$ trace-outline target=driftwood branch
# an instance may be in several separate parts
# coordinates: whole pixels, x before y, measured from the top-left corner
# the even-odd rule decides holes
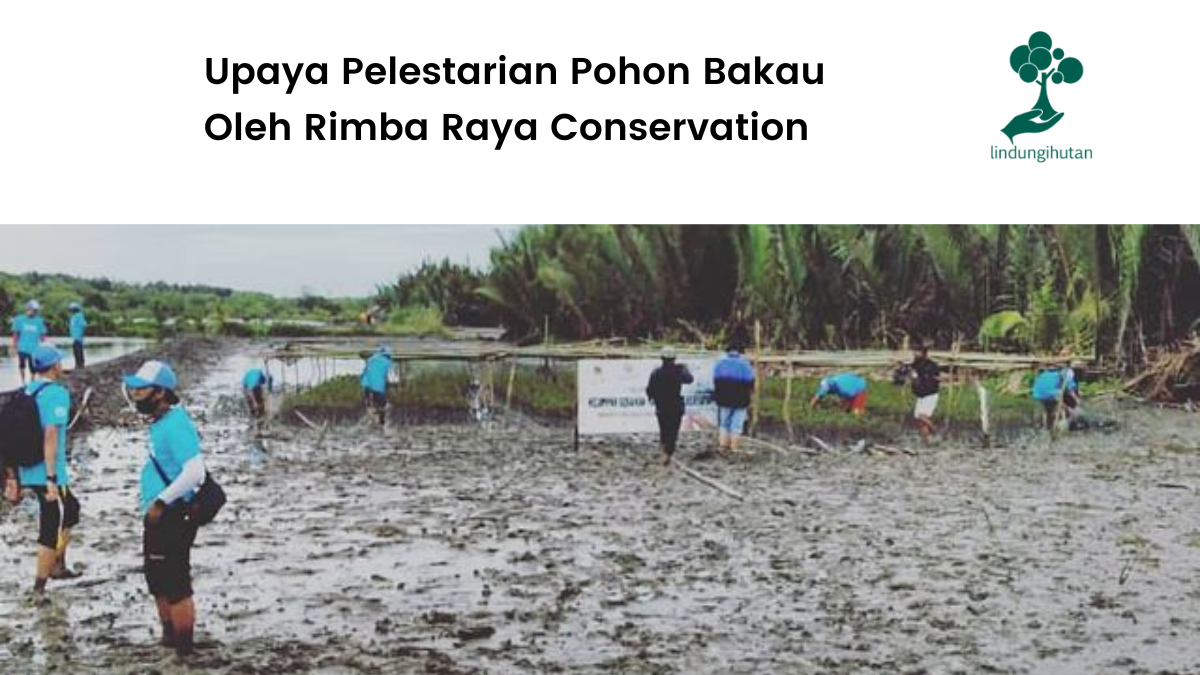
[[[672,463],[676,466],[688,476],[699,482],[704,484],[740,501],[745,501],[745,496],[738,492],[714,479],[708,477],[695,471],[677,460]]]

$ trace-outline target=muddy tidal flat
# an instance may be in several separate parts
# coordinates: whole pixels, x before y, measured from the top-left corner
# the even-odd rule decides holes
[[[487,424],[332,428],[324,432],[274,423],[260,437],[248,430],[235,387],[242,364],[235,359],[215,364],[186,397],[202,429],[209,466],[229,491],[230,506],[199,536],[193,559],[198,615],[198,654],[183,661],[156,645],[156,617],[142,577],[135,481],[145,454],[145,431],[135,426],[97,426],[73,441],[74,480],[84,511],[70,559],[86,573],[76,580],[51,585],[47,602],[31,602],[35,505],[0,510],[0,673],[142,674],[591,673],[671,674],[723,673],[1200,673],[1200,448],[1193,415],[1144,407],[1110,408],[1123,425],[1117,432],[1076,434],[1052,445],[1045,434],[1018,435],[990,451],[948,440],[908,455],[875,455],[843,449],[813,455],[757,449],[734,457],[702,458],[710,439],[688,438],[679,454],[688,466],[746,495],[743,502],[657,463],[653,439],[605,439],[573,449],[571,431],[505,416]]]

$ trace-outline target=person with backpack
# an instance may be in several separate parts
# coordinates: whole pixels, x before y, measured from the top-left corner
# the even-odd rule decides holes
[[[388,377],[392,364],[391,354],[389,349],[386,345],[380,344],[376,352],[367,359],[359,381],[363,391],[363,401],[368,411],[377,417],[379,425],[383,426],[386,420],[387,395],[388,391]]]
[[[262,369],[254,368],[247,371],[242,380],[243,391],[251,417],[256,419],[260,419],[266,416],[267,408],[266,392],[271,388],[271,377]]]
[[[685,409],[685,404],[681,392],[683,385],[693,383],[694,377],[686,366],[676,363],[676,351],[671,347],[664,347],[660,355],[662,364],[652,371],[646,389],[647,399],[654,405],[660,434],[660,453],[663,466],[669,466],[677,445],[678,437]]]
[[[815,408],[821,399],[828,395],[836,395],[841,399],[844,410],[856,416],[864,415],[866,409],[868,385],[865,379],[856,373],[850,372],[845,372],[824,378],[820,382],[818,388],[810,401],[810,409]]]
[[[61,354],[53,346],[41,345],[32,350],[29,360],[34,379],[23,388],[23,396],[10,401],[6,410],[6,427],[13,422],[23,423],[25,428],[37,431],[22,441],[29,446],[29,456],[13,457],[11,446],[7,459],[5,495],[11,500],[19,499],[18,488],[27,488],[36,496],[39,506],[36,571],[34,589],[35,594],[43,594],[49,579],[68,579],[78,577],[79,573],[68,568],[66,561],[71,531],[80,521],[80,505],[71,487],[67,458],[67,431],[70,409],[70,394],[60,382],[62,373]],[[6,428],[6,437],[13,443],[16,437],[11,428]],[[21,420],[11,420],[10,415],[25,418]]]
[[[756,378],[753,367],[741,353],[741,346],[733,342],[729,347],[726,355],[716,363],[713,373],[714,391],[714,399],[718,407],[718,444],[721,449],[736,450],[739,444],[747,417]]]
[[[72,340],[72,344],[75,369],[81,369],[85,367],[85,352],[84,343],[86,328],[88,324],[80,303],[72,301],[69,305],[70,316],[69,325],[69,333]]]
[[[1053,365],[1038,372],[1034,379],[1031,394],[1032,398],[1042,404],[1045,414],[1045,425],[1048,430],[1053,430],[1058,416],[1060,402],[1070,424],[1079,414],[1080,396],[1078,382],[1074,371],[1067,362]]]
[[[11,323],[13,351],[18,355],[18,369],[22,384],[26,383],[33,375],[31,366],[33,353],[37,348],[48,336],[48,329],[43,317],[39,315],[40,309],[40,303],[35,299],[30,299],[25,306],[24,313],[14,318]],[[25,377],[28,371],[29,378]]]
[[[190,558],[198,526],[190,507],[208,476],[201,453],[200,436],[190,416],[179,403],[177,376],[166,363],[151,360],[144,363],[135,374],[124,376],[124,384],[138,412],[150,419],[149,436],[150,452],[140,474],[140,512],[143,518],[143,544],[144,574],[150,594],[154,597],[162,630],[161,645],[174,648],[178,655],[187,655],[193,651],[195,616]]]

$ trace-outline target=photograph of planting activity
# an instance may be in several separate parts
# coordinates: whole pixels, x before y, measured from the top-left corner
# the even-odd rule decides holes
[[[229,228],[219,234],[230,255],[208,255],[206,227],[175,228],[170,243],[129,241],[132,257],[108,260],[41,257],[32,241],[1,254],[0,309],[13,328],[0,364],[0,393],[0,449],[6,475],[0,534],[0,671],[110,673],[1188,673],[1197,667],[1200,440],[1193,427],[1200,393],[1200,225],[530,225],[361,228]],[[291,271],[231,261],[241,236]],[[41,433],[33,457],[25,458],[19,414],[26,401]],[[130,258],[186,258],[186,272],[130,270]],[[200,526],[215,483],[225,497],[211,522]],[[121,238],[121,228],[88,228],[97,238]],[[350,240],[361,256],[332,254]]]

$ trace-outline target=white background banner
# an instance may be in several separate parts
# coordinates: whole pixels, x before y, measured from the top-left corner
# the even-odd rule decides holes
[[[43,223],[496,223],[585,222],[1049,223],[1194,222],[1200,218],[1192,152],[1198,145],[1195,29],[1200,23],[1200,2],[1162,0],[1138,3],[1064,0],[1008,3],[917,0],[729,2],[399,2],[231,1],[165,3],[136,0],[128,2],[10,2],[0,12],[4,106],[0,107],[0,221]],[[563,112],[581,119],[727,119],[756,112],[763,118],[806,120],[807,141],[561,141],[550,135],[550,123]],[[1092,160],[992,159],[990,149],[1014,147],[1000,130],[1038,100],[1038,84],[1023,82],[1010,66],[1010,53],[1040,30],[1084,66],[1080,82],[1048,85],[1052,105],[1065,116],[1051,130],[1016,136],[1018,148],[1090,148]],[[343,85],[343,58],[386,64],[393,55],[400,63],[547,62],[557,66],[557,85],[369,84],[361,73]],[[428,141],[304,141],[305,115],[334,112],[341,118],[427,118]],[[243,63],[329,64],[328,85],[248,84],[237,94],[206,79],[206,58]],[[821,85],[704,84],[705,58],[752,64],[757,56],[770,63],[824,64]],[[599,63],[685,63],[691,72],[689,85],[570,83],[573,58]],[[470,119],[538,119],[537,141],[442,141],[442,119],[449,112]],[[276,113],[293,124],[292,141],[210,141],[204,123],[212,113],[260,118]]]
[[[657,433],[658,428],[653,405],[647,400],[645,391],[651,372],[662,363],[656,359],[638,359],[634,360],[583,360],[578,363],[578,427],[581,435],[633,433]],[[681,358],[680,362],[688,367],[696,381],[682,389],[687,411],[680,431],[684,432],[707,428],[711,430],[716,426],[716,407],[712,400],[713,385],[711,377],[716,360]]]

